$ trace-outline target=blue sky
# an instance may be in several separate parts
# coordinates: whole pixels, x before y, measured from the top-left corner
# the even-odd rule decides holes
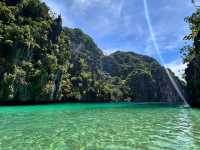
[[[182,71],[185,67],[182,63],[179,49],[186,43],[182,39],[185,35],[189,33],[189,27],[184,21],[184,17],[191,15],[194,10],[191,0],[42,0],[55,12],[62,15],[64,23],[64,26],[81,29],[92,37],[99,47],[103,50],[105,54],[109,54],[117,50],[126,51],[132,51],[154,57],[163,64],[163,63],[174,71],[179,76],[181,75]],[[162,62],[156,50],[154,37],[159,48],[160,53],[164,61]],[[153,32],[153,37],[149,27],[148,18],[151,24]],[[147,5],[148,12],[145,11],[145,1]]]

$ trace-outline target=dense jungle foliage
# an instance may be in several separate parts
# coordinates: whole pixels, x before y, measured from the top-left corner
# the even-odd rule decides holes
[[[4,2],[0,2],[0,80],[0,97],[1,101],[17,100],[24,101],[43,101],[62,100],[81,101],[79,100],[95,101],[98,99],[102,101],[119,100],[130,96],[122,94],[124,90],[127,95],[128,89],[121,83],[123,82],[108,76],[104,77],[100,69],[99,59],[95,59],[95,56],[99,58],[103,56],[102,52],[95,45],[91,38],[84,34],[78,29],[74,29],[74,30],[66,28],[63,29],[61,16],[56,17],[49,9],[46,5],[38,0],[5,0]],[[81,53],[70,52],[69,47],[69,40],[71,39],[76,46],[80,40],[80,38],[84,40],[84,47]],[[86,65],[90,62],[90,66]]]
[[[117,52],[106,57],[89,36],[85,34],[79,29],[72,29],[62,26],[62,20],[61,16],[57,16],[49,10],[46,4],[38,0],[4,0],[0,2],[0,102],[36,103],[40,102],[99,102],[122,101],[131,101],[136,100],[174,102],[180,101],[178,94],[171,83],[164,69],[157,61],[150,57],[127,52]],[[184,89],[184,84],[172,74],[181,89]]]
[[[190,44],[184,47],[182,50],[183,55],[185,63],[187,63],[188,64],[185,72],[185,76],[188,86],[189,98],[189,102],[192,106],[199,107],[200,107],[200,9],[196,9],[198,10],[190,16],[185,19],[188,24],[192,32],[183,39],[191,41],[190,42]],[[191,43],[192,41],[192,45]]]

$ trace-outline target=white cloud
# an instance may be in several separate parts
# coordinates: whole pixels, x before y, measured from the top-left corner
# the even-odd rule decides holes
[[[104,55],[108,56],[109,55],[119,50],[117,49],[105,49],[103,50],[104,54]]]
[[[107,56],[113,53],[118,51],[125,52],[131,52],[132,50],[123,49],[123,50],[119,48],[115,48],[117,49],[104,49],[103,51],[105,56],[106,54]],[[136,52],[138,51],[133,51]]]
[[[152,56],[158,59],[160,58],[153,42],[152,36],[150,36],[149,30],[146,23],[145,18],[144,8],[142,0],[74,0],[42,0],[55,12],[62,15],[64,24],[64,26],[80,28],[86,33],[90,35],[96,41],[100,48],[105,49],[104,51],[107,55],[119,49],[122,50],[133,50],[137,49],[137,52]],[[193,10],[191,4],[188,0],[159,0],[161,1],[153,0],[147,0],[150,13],[151,21],[154,34],[157,43],[160,49],[160,53],[164,58],[162,59],[168,60],[168,56],[174,55],[178,55],[177,52],[182,47],[183,43],[181,43],[182,37],[188,33],[188,25],[184,21],[184,16],[190,15]]]
[[[70,27],[82,28],[84,31],[88,31],[91,35],[94,35],[100,39],[102,39],[107,36],[111,34],[115,33],[116,30],[119,30],[124,22],[123,18],[127,16],[123,13],[124,9],[124,5],[126,1],[127,0],[70,0],[66,1],[58,0],[41,0],[43,1],[55,12],[58,14],[62,14],[64,22],[64,25]],[[130,26],[127,26],[128,29],[130,29]],[[87,28],[90,27],[90,29]]]
[[[63,20],[63,24],[69,27],[73,27],[74,25],[74,24],[73,20],[68,17],[65,13],[65,9],[66,9],[64,5],[61,5],[63,4],[55,1],[45,0],[41,0],[44,2],[45,2],[53,13],[56,13],[56,15],[60,15],[61,13]]]
[[[146,48],[145,46],[144,52],[145,54],[151,56],[155,55],[156,52],[152,42],[152,40],[150,36],[149,37],[146,42]]]
[[[179,59],[175,60],[165,65],[166,68],[170,68],[175,74],[177,76],[181,79],[184,80],[183,76],[185,72],[185,70],[187,66],[187,64],[183,64],[182,59]]]

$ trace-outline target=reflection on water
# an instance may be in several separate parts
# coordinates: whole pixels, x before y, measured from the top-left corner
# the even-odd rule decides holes
[[[121,104],[68,104],[66,105],[35,106],[19,107],[0,107],[0,149],[6,150],[9,149],[23,150],[32,149],[36,150],[41,149],[41,150],[50,149],[66,150],[70,149],[74,150],[79,149],[85,149],[89,150],[100,149],[113,150],[120,149],[153,149],[175,150],[180,149],[189,150],[193,149],[200,150],[200,118],[199,120],[200,110],[185,109],[172,107],[166,107],[155,105],[143,105]]]

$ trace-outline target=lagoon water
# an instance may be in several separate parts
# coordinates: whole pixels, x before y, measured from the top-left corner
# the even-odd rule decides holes
[[[3,107],[0,107],[0,150],[80,150],[135,150],[163,150],[200,150],[200,110],[190,109],[185,109],[180,107],[176,107],[160,105],[141,105],[131,104],[67,104],[36,106]]]

